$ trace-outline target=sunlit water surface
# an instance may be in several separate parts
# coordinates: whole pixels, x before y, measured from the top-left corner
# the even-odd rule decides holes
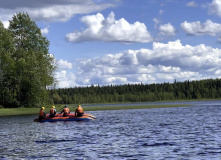
[[[210,160],[217,159],[221,159],[221,105],[221,101],[208,101],[206,102],[186,102],[194,105],[191,107],[166,108],[135,110],[111,111],[101,111],[87,112],[97,117],[95,121],[79,122],[74,121],[70,122],[51,122],[42,123],[32,122],[38,115],[24,116],[0,117],[0,159],[6,160],[11,159],[95,159],[93,160],[102,159],[119,160],[128,159],[160,159],[164,160],[171,159],[206,159]]]

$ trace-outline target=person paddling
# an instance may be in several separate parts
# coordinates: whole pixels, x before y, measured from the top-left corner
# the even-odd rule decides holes
[[[77,105],[77,109],[75,111],[75,116],[80,117],[84,114],[84,111],[82,107],[80,106],[82,105]]]
[[[69,106],[65,106],[61,112],[60,114],[64,113],[63,114],[63,117],[65,117],[69,116],[70,112],[69,108],[67,107]]]
[[[41,120],[45,118],[45,111],[44,113],[45,107],[41,107],[39,114],[39,120]]]
[[[51,118],[55,117],[56,113],[56,111],[55,106],[52,106],[50,110],[50,116]]]

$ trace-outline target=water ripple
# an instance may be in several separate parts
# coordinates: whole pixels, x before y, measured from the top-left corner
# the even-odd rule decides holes
[[[156,143],[148,144],[146,143],[142,144],[142,146],[147,147],[152,147],[165,146],[175,146],[176,144],[172,142],[159,142],[161,143]]]
[[[207,160],[214,159],[219,159],[221,155],[221,111],[216,101],[214,106],[211,102],[207,105],[200,103],[192,107],[170,108],[136,110],[114,111],[95,111],[90,113],[97,117],[96,121],[88,122],[69,122],[47,123],[34,123],[33,120],[36,116],[1,117],[0,121],[1,123],[0,134],[1,139],[0,148],[0,159],[88,159],[92,160],[101,159],[109,159],[114,160],[123,159],[127,160],[132,159],[160,159],[164,160],[177,159],[203,159]]]
[[[77,141],[75,140],[45,140],[43,141],[34,141],[37,143],[57,143],[66,142]]]

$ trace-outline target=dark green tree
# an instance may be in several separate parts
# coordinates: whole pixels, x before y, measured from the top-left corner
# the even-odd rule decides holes
[[[47,86],[52,85],[54,81],[53,73],[55,69],[54,63],[54,58],[49,53],[49,42],[41,33],[41,31],[33,20],[25,13],[18,13],[12,17],[12,20],[8,22],[10,22],[8,32],[11,33],[13,41],[12,45],[14,49],[10,56],[12,62],[9,64],[14,66],[13,71],[11,75],[7,78],[5,83],[8,83],[9,89],[9,95],[13,95],[13,103],[9,103],[9,101],[7,105],[11,105],[14,107],[19,107],[23,106],[28,107],[37,107],[43,104],[47,96]],[[4,39],[0,39],[4,41]],[[5,47],[2,48],[6,49]]]
[[[13,38],[10,32],[6,29],[4,27],[1,21],[0,24],[0,105],[5,106],[7,106],[7,104],[13,104],[15,100],[14,89],[12,86],[12,83],[15,79],[15,77],[13,77],[14,73],[15,66],[14,62],[12,58],[12,53],[14,52],[15,48],[13,42]]]

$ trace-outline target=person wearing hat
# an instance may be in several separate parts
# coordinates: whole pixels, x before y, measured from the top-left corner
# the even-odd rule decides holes
[[[77,109],[75,111],[75,116],[80,117],[84,114],[84,111],[82,107],[80,106],[82,105],[77,105]]]
[[[39,120],[41,120],[45,118],[45,111],[44,113],[45,107],[41,107],[39,114]]]
[[[61,112],[60,114],[64,113],[63,114],[63,117],[65,117],[69,116],[70,112],[69,108],[67,107],[69,106],[65,106]]]
[[[55,106],[52,106],[50,110],[50,116],[51,118],[55,117],[56,113],[56,111]]]

